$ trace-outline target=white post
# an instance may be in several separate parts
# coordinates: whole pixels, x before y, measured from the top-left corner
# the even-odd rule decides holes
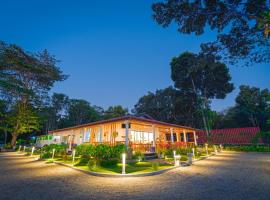
[[[75,160],[76,150],[74,149],[72,153],[72,164],[74,165]]]
[[[54,159],[55,153],[55,149],[53,149],[52,155],[52,159]]]
[[[197,145],[197,138],[196,133],[197,132],[193,131],[194,137],[194,143],[196,147]]]
[[[125,141],[126,151],[129,147],[129,123],[127,120],[125,123]]]
[[[215,154],[218,154],[218,151],[216,145],[214,145],[214,148]]]
[[[173,128],[170,128],[171,138],[171,142],[173,143],[174,142],[173,133]]]
[[[20,153],[21,149],[21,146],[20,144],[18,152],[19,151]]]
[[[180,165],[180,163],[181,155],[175,155],[175,167],[179,167]]]
[[[193,157],[195,157],[195,148],[192,148]]]
[[[26,146],[24,146],[23,152],[25,152],[26,148]]]
[[[155,127],[153,124],[152,128],[153,136],[153,147],[156,147],[156,134]]]
[[[208,150],[208,144],[206,142],[205,146],[207,157],[209,155]]]
[[[125,168],[126,166],[125,167],[126,164],[126,155],[124,152],[122,155],[122,174],[126,174],[126,172]]]
[[[176,163],[176,151],[174,149],[173,154],[174,160]]]
[[[184,129],[183,133],[184,135],[184,142],[187,143],[186,131]]]
[[[35,150],[35,147],[32,147],[31,155],[32,157]]]
[[[221,152],[223,147],[222,146],[220,143],[220,152]]]

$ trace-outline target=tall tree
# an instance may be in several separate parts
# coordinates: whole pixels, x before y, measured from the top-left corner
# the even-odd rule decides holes
[[[99,108],[98,110],[96,106],[90,106],[92,105],[88,102],[84,100],[78,99],[70,99],[68,105],[67,110],[66,117],[61,120],[61,127],[65,127],[78,125],[91,122],[98,121],[100,118],[101,120],[101,113],[99,113]]]
[[[202,45],[202,51],[209,52],[220,55],[223,59],[234,63],[244,58],[248,63],[258,63],[270,61],[270,41],[269,37],[270,27],[270,0],[186,0],[165,0],[152,5],[153,15],[154,20],[161,26],[166,27],[173,23],[177,25],[179,32],[183,34],[190,34],[201,35],[210,29],[216,33],[217,37],[216,41],[210,42]]]
[[[265,89],[261,90],[260,88],[247,86],[246,85],[242,85],[241,87],[240,85],[240,91],[237,97],[236,98],[236,109],[238,109],[241,114],[242,118],[242,119],[246,119],[250,122],[252,126],[257,126],[264,130],[270,130],[270,126],[267,125],[267,120],[270,116],[269,110],[270,108],[268,97],[270,93],[268,89]]]
[[[124,116],[128,114],[128,109],[126,108],[124,108],[120,105],[116,105],[118,106],[110,106],[106,111],[105,109],[103,118],[106,119],[108,119],[120,117]]]
[[[201,109],[203,121],[206,131],[209,135],[210,130],[209,123],[206,112],[209,108],[210,103],[211,99],[224,99],[228,93],[229,93],[235,88],[231,82],[231,77],[229,73],[229,70],[225,64],[216,61],[214,57],[212,56],[199,55],[187,52],[182,54],[178,57],[173,58],[171,63],[171,67],[172,71],[171,77],[174,82],[175,87],[181,91],[193,92],[196,96],[197,100],[201,106]]]
[[[13,115],[15,124],[13,124],[12,141],[12,145],[15,146],[18,135],[37,129],[38,120],[35,115],[35,107],[39,107],[42,101],[56,81],[61,81],[67,78],[56,65],[58,61],[45,50],[43,52],[34,54],[30,53],[15,45],[10,45],[0,42],[0,87],[1,95],[7,98],[11,99],[15,115]]]
[[[158,90],[154,93],[150,92],[146,95],[140,98],[138,102],[134,108],[133,113],[138,114],[146,114],[157,120],[166,122],[179,124],[196,127],[201,127],[201,117],[198,111],[199,109],[197,101],[194,100],[195,96],[193,93],[187,92],[185,93],[177,90],[172,87],[169,87],[161,90]]]

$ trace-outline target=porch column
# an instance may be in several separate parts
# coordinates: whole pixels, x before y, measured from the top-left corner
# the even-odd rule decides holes
[[[127,121],[125,121],[125,141],[126,151],[128,149],[129,145],[129,122]]]
[[[187,143],[186,131],[184,129],[183,133],[184,135],[184,142]]]
[[[180,142],[180,133],[176,133],[177,141],[178,142]]]
[[[153,147],[156,147],[156,132],[155,127],[156,126],[152,125],[153,139]]]
[[[173,143],[174,142],[173,133],[173,128],[170,128],[171,138],[171,142]]]
[[[102,143],[103,141],[102,142],[103,136],[103,129],[104,128],[100,127],[99,132],[99,142]]]
[[[197,138],[196,133],[197,132],[193,131],[194,137],[194,143],[196,147],[197,145]]]

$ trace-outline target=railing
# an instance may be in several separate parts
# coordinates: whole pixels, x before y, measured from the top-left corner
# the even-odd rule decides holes
[[[133,151],[150,152],[151,152],[152,148],[152,144],[135,143],[130,143],[130,147],[131,147]]]
[[[157,142],[156,144],[156,148],[159,149],[172,149],[183,148],[190,147],[194,146],[194,142],[174,142],[164,141],[162,142]]]

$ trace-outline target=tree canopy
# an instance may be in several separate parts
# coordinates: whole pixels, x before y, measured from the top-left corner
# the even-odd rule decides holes
[[[269,37],[270,27],[270,0],[215,0],[214,1],[208,0],[165,0],[153,4],[152,7],[154,20],[160,25],[167,28],[170,24],[176,23],[179,33],[201,35],[209,31],[209,29],[217,33],[217,40],[207,43],[201,45],[202,52],[206,52],[221,56],[226,61],[233,63],[240,60],[246,60],[245,64],[266,62],[270,60],[270,41]]]

